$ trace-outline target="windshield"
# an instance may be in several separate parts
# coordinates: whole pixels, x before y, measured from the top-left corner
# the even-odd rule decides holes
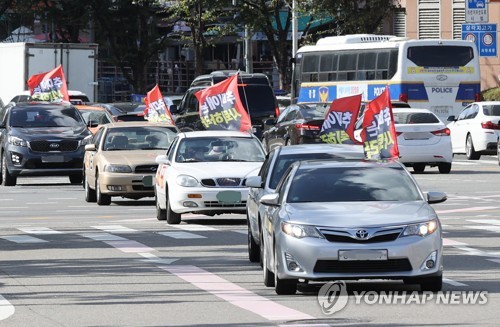
[[[109,129],[105,139],[106,141],[104,145],[104,151],[129,150],[167,150],[177,133],[173,130],[167,127],[147,126],[141,126],[139,127],[115,128]]]
[[[80,127],[86,124],[75,108],[13,108],[10,120],[10,125],[14,127],[28,127],[26,128],[35,127]]]
[[[328,167],[326,168],[308,168],[298,170],[293,179],[287,199],[289,203],[308,202],[347,202],[370,201],[413,201],[422,200],[416,185],[403,169],[399,169],[386,167]]]
[[[337,154],[329,153],[300,153],[302,154],[285,155],[279,156],[276,162],[272,171],[269,187],[272,189],[276,188],[280,180],[290,165],[296,161],[316,159],[330,159],[334,160],[355,159],[361,159],[362,152],[358,155],[354,154],[341,153]]]
[[[263,162],[265,158],[265,154],[259,141],[253,138],[229,137],[204,137],[202,138],[186,138],[182,139],[178,147],[176,157],[176,162],[211,162],[224,161],[247,162]]]
[[[105,124],[110,123],[112,122],[110,118],[108,116],[105,111],[101,110],[91,110],[85,109],[87,110],[81,110],[80,112],[83,118],[87,124],[91,121],[96,123],[99,124]]]
[[[474,57],[473,49],[472,46],[435,46],[412,46],[408,48],[407,57],[410,60],[418,66],[423,67],[457,67],[466,66]]]

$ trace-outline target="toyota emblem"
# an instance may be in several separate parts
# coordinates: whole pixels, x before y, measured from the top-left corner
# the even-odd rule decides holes
[[[50,143],[49,147],[52,149],[56,149],[59,148],[60,145],[57,143]]]
[[[436,78],[438,81],[444,81],[448,78],[447,75],[445,75],[439,74],[441,75],[437,75]]]
[[[356,234],[356,237],[362,239],[366,239],[368,235],[368,231],[367,231],[363,229],[359,229],[361,230],[357,230],[355,234]]]

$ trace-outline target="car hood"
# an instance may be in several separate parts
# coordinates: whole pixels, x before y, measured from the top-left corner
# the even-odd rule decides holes
[[[22,138],[28,141],[42,139],[58,139],[62,138],[66,139],[71,138],[80,139],[85,137],[91,134],[86,126],[81,126],[77,127],[45,127],[29,128],[13,127],[10,134],[13,136],[17,136]]]
[[[126,164],[132,167],[139,165],[143,165],[156,164],[156,157],[165,153],[165,150],[121,150],[117,151],[106,151],[102,153],[108,163],[113,164]]]
[[[224,162],[219,161],[217,162],[183,163],[176,166],[178,174],[186,174],[200,179],[224,177],[230,177],[245,178],[251,174],[256,175],[262,164],[262,162],[230,162],[232,161]]]
[[[287,204],[285,208],[290,221],[319,226],[347,228],[366,227],[372,227],[392,225],[405,224],[423,221],[436,216],[434,210],[425,201],[411,201],[409,202],[367,202],[363,203],[357,202],[351,203],[347,202],[329,203],[313,202],[315,203],[297,203]]]

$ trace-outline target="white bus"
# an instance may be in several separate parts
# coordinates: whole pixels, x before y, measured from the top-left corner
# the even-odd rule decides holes
[[[478,52],[474,43],[470,41],[437,39],[414,40],[387,35],[356,34],[352,35],[327,37],[319,40],[316,44],[302,47],[297,51],[292,81],[292,99],[297,103],[320,102],[330,102],[334,99],[356,94],[362,94],[365,101],[369,101],[380,95],[387,85],[390,89],[391,100],[407,102],[411,107],[426,108],[432,111],[445,122],[448,116],[453,115],[458,116],[463,106],[481,99],[480,86],[480,66]]]

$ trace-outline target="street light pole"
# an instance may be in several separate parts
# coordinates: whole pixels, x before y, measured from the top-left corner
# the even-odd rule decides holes
[[[296,4],[296,0],[292,0],[292,58],[296,58],[295,57],[298,47],[298,24],[297,19]]]

